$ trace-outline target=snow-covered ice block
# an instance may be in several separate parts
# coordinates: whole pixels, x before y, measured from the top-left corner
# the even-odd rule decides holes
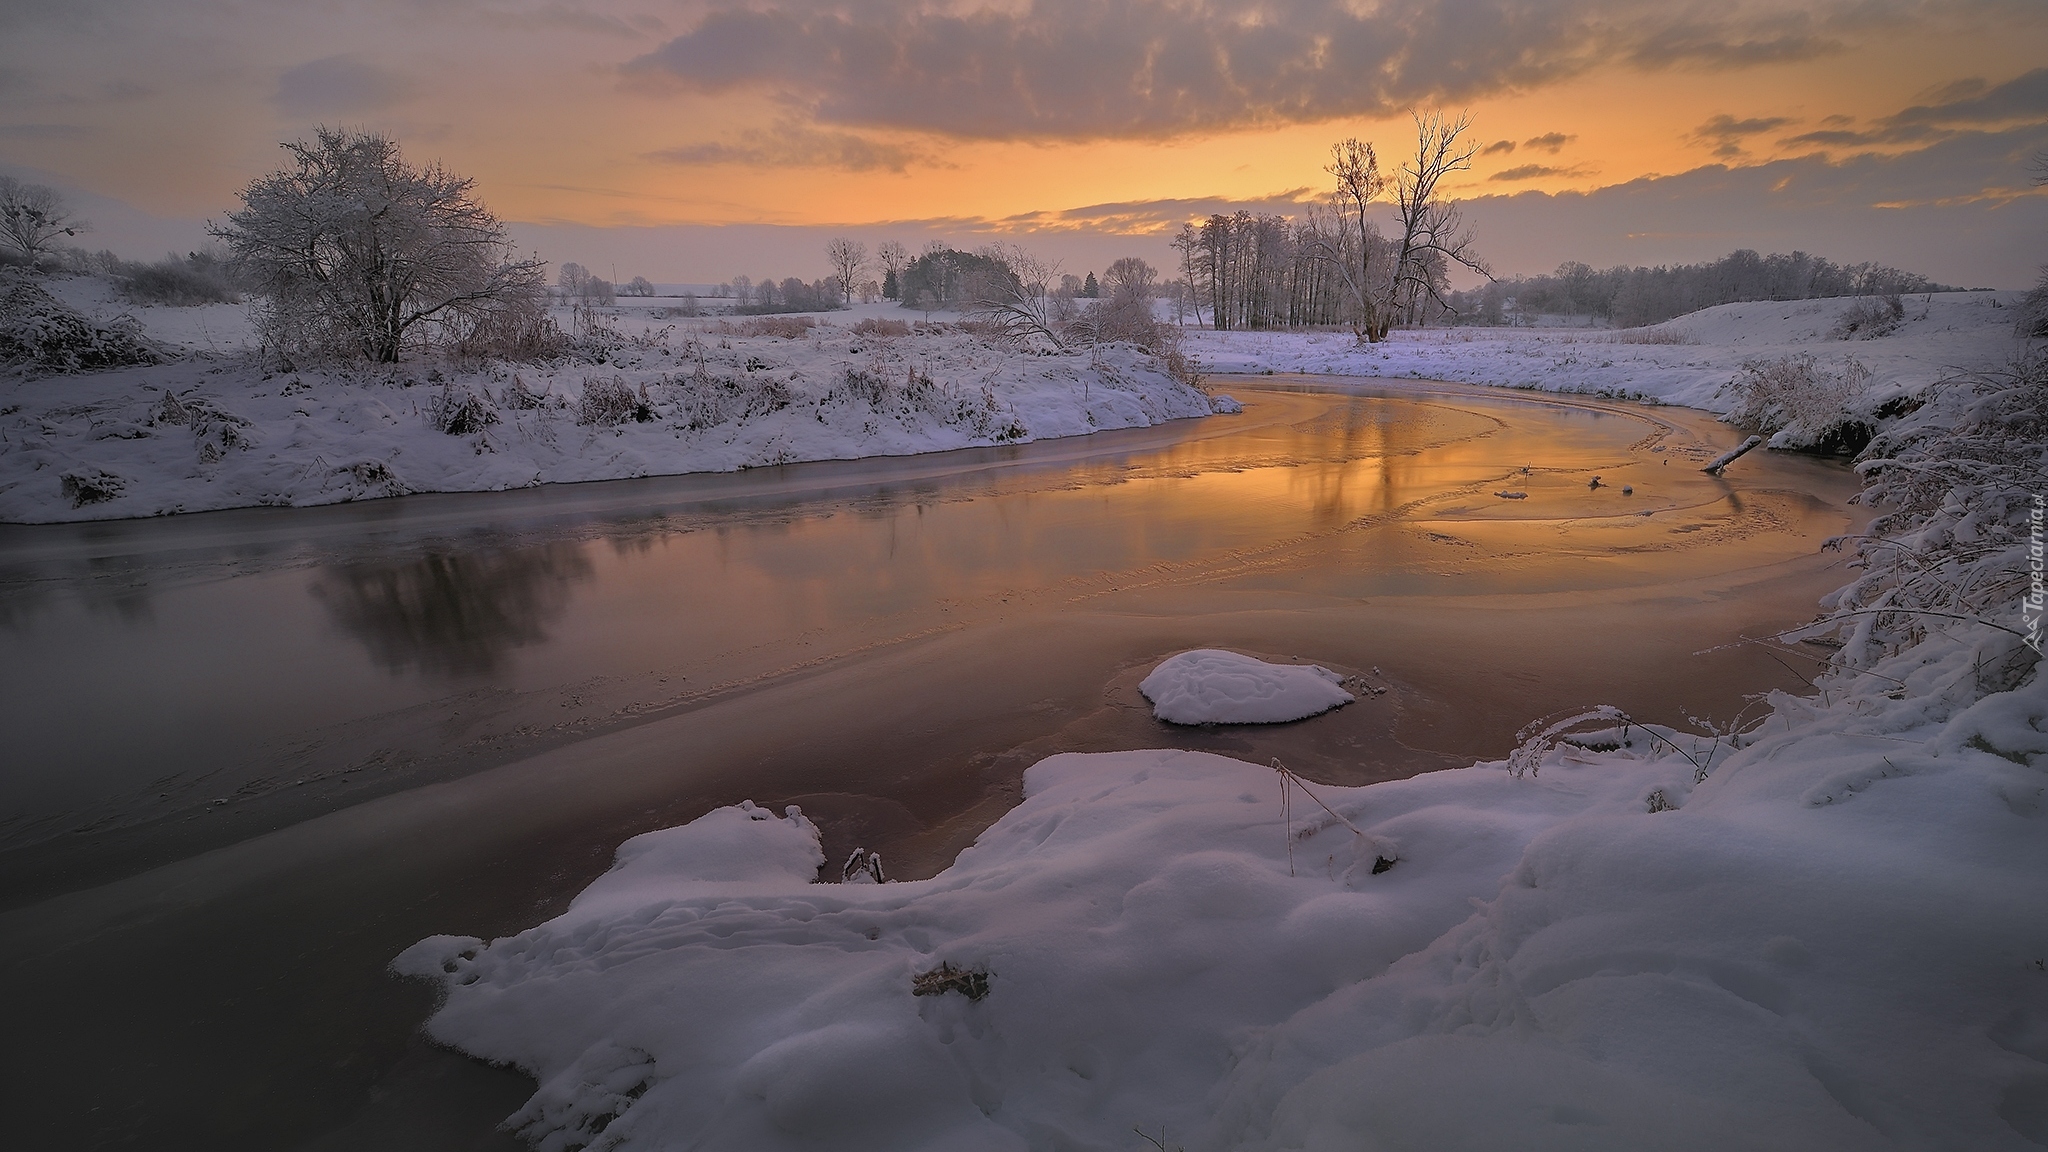
[[[1167,722],[1186,725],[1217,723],[1279,723],[1310,717],[1353,701],[1355,697],[1341,687],[1343,676],[1316,665],[1277,665],[1225,650],[1203,649],[1181,653],[1164,661],[1140,683],[1140,691],[1153,703],[1155,716]]]
[[[1239,414],[1243,412],[1243,405],[1233,397],[1226,394],[1218,394],[1211,397],[1211,405],[1216,414]]]

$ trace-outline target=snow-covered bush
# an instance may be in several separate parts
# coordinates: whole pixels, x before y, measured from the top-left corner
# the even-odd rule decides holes
[[[594,377],[585,380],[578,408],[577,424],[593,426],[616,426],[631,420],[643,422],[653,419],[652,407],[620,377],[609,379]]]
[[[1975,623],[1988,630],[1991,645],[1975,661],[1978,694],[2008,689],[2038,661],[2038,652],[2024,643],[2035,499],[2048,497],[2048,355],[2037,352],[2001,371],[1955,377],[1939,383],[1921,408],[1875,437],[1856,467],[1867,479],[1859,501],[1886,509],[1857,541],[1863,574],[1830,598],[1831,618],[1845,624],[1847,640],[1837,659],[1848,670],[1861,670],[1922,640],[1931,631]]]
[[[1745,361],[1732,384],[1737,403],[1730,420],[1770,435],[1772,448],[1809,450],[1832,453],[1854,453],[1870,441],[1871,423],[1852,410],[1872,375],[1860,361],[1846,357],[1838,368],[1823,367],[1810,353],[1801,352],[1772,359]]]
[[[450,435],[471,435],[500,422],[501,418],[496,406],[484,391],[450,382],[443,386],[429,402],[428,421],[431,427]]]
[[[90,371],[162,362],[165,354],[143,336],[140,323],[125,314],[106,322],[97,321],[56,299],[24,274],[0,272],[0,365],[36,374]]]
[[[2048,338],[2048,267],[2044,267],[2036,287],[2027,294],[2018,305],[2019,314],[2015,324],[2016,333],[2023,338]]]
[[[1904,316],[1904,306],[1900,297],[1895,294],[1882,297],[1861,297],[1841,313],[1832,331],[1833,338],[1845,340],[1853,338],[1872,339],[1884,336],[1896,330]]]

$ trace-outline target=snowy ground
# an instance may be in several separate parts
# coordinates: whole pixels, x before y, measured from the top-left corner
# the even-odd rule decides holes
[[[1134,1126],[1190,1149],[2026,1149],[2048,1133],[2048,805],[2041,768],[2044,685],[1969,701],[1986,636],[1897,663],[1925,695],[1894,702],[1880,692],[1778,704],[1771,719],[1737,743],[1618,726],[1557,747],[1521,779],[1497,763],[1293,799],[1290,826],[1273,771],[1208,754],[1168,751],[1055,756],[1028,770],[1025,800],[933,880],[875,885],[814,883],[822,857],[809,821],[742,805],[627,842],[613,868],[557,919],[498,942],[435,936],[400,957],[398,970],[442,980],[449,996],[429,1032],[475,1055],[528,1069],[542,1086],[512,1124],[541,1148],[1135,1149]],[[986,976],[986,995],[915,993],[945,967]]]
[[[59,276],[46,282],[52,292],[92,316],[133,312],[151,337],[183,354],[167,365],[31,380],[0,377],[0,523],[109,519],[258,505],[314,505],[425,491],[500,490],[546,483],[734,469],[807,460],[903,454],[1080,434],[1211,413],[1210,401],[1131,348],[1051,357],[1005,348],[886,303],[823,315],[812,333],[796,339],[736,333],[747,320],[680,317],[671,300],[623,300],[608,321],[622,337],[603,359],[469,371],[419,361],[378,369],[266,373],[252,352],[249,319],[240,305],[127,308],[96,278]],[[1463,329],[1397,333],[1389,343],[1361,349],[1347,333],[1218,333],[1189,329],[1189,350],[1209,372],[1286,372],[1420,378],[1646,399],[1726,412],[1733,402],[1729,384],[1745,361],[1810,351],[1827,367],[1853,358],[1871,371],[1867,403],[1918,389],[1953,367],[1985,367],[2005,344],[2013,294],[1961,293],[1911,299],[1899,329],[1876,339],[1837,340],[1832,333],[1849,301],[1725,305],[1648,329],[1617,333],[1578,329]],[[875,318],[913,326],[909,336],[862,335],[853,326]]]
[[[622,337],[604,359],[461,371],[450,365],[414,362],[378,369],[266,372],[251,352],[247,314],[239,306],[134,309],[150,336],[187,353],[167,364],[83,375],[0,379],[0,522],[123,518],[256,505],[314,505],[425,491],[488,491],[559,482],[729,470],[799,461],[917,453],[1144,426],[1212,412],[1207,396],[1170,378],[1152,358],[1122,346],[1091,355],[1040,355],[1004,347],[891,306],[886,318],[918,328],[906,335],[860,334],[852,326],[882,308],[827,314],[804,336],[742,335],[745,322],[665,317],[657,300],[622,307],[612,320]],[[121,312],[100,281],[78,277],[50,281],[53,292],[90,315]]]
[[[554,920],[496,942],[433,936],[398,957],[396,969],[442,982],[447,997],[428,1031],[469,1053],[531,1071],[541,1088],[510,1124],[543,1149],[1224,1149],[2026,1149],[2048,1145],[2048,693],[2025,635],[2029,508],[2047,483],[2038,384],[2001,393],[1950,391],[1904,419],[1934,437],[1899,451],[1895,496],[1930,478],[1900,536],[1836,607],[1893,603],[1900,611],[1846,616],[1839,662],[1808,699],[1773,692],[1744,730],[1689,735],[1598,712],[1571,740],[1537,739],[1508,760],[1354,789],[1292,785],[1270,769],[1206,754],[1162,750],[1054,757],[1027,771],[1024,799],[936,878],[901,884],[822,884],[816,828],[801,816],[740,805],[622,845],[615,866]],[[1826,316],[1765,321],[1744,304],[1687,319],[1703,344],[1592,345],[1615,362],[1609,387],[1707,406],[1740,358],[1800,347],[1863,357],[1887,388],[2010,356],[2001,310],[1963,296],[1937,299],[1892,338],[1825,345]],[[1362,371],[1376,360],[1425,375],[1527,385],[1588,350],[1587,335],[1451,334],[1359,354],[1337,337],[1220,337],[1204,353],[1287,371]]]
[[[1735,403],[1729,386],[1744,362],[1807,352],[1827,367],[1853,357],[1871,371],[1870,394],[1880,398],[1919,387],[1953,370],[1992,367],[2009,356],[2016,292],[1940,293],[1907,298],[1905,318],[1893,332],[1880,337],[1842,339],[1833,334],[1842,315],[1857,302],[1844,299],[1722,305],[1640,330],[1461,328],[1396,333],[1388,343],[1361,348],[1348,332],[1280,333],[1190,331],[1189,349],[1209,372],[1299,373],[1418,378],[1652,401],[1726,413]]]

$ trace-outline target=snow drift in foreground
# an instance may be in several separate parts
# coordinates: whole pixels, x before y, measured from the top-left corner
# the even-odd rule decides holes
[[[1224,650],[1203,649],[1180,653],[1160,663],[1139,685],[1141,693],[1154,704],[1154,715],[1164,721],[1181,725],[1279,723],[1311,717],[1355,700],[1341,685],[1345,677],[1317,665],[1279,665]]]
[[[1126,1148],[1135,1124],[1192,1148],[2015,1148],[2048,1130],[2039,1092],[2048,1088],[2048,840],[2041,773],[2007,758],[2048,746],[2029,722],[2048,715],[2039,683],[1936,722],[1915,706],[1822,708],[1786,699],[1768,732],[1738,753],[1679,736],[1684,753],[1637,730],[1601,734],[1614,751],[1559,748],[1531,779],[1487,765],[1318,795],[1363,834],[1296,797],[1290,840],[1274,772],[1209,754],[1168,751],[1053,756],[1026,772],[1026,798],[936,879],[876,886],[813,883],[823,856],[809,822],[742,805],[627,842],[614,867],[557,919],[497,943],[436,936],[402,955],[399,970],[444,979],[448,995],[429,1032],[471,1054],[529,1069],[542,1086],[512,1123],[541,1148],[812,1149]],[[943,965],[988,975],[987,996],[913,994],[913,979]],[[1970,652],[1960,648],[1925,676],[1970,677]]]

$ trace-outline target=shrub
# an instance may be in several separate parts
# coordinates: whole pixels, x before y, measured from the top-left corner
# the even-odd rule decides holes
[[[2039,283],[2021,301],[2018,306],[2019,315],[2015,325],[2016,333],[2023,338],[2037,338],[2048,337],[2048,267],[2043,267]]]
[[[103,324],[60,302],[22,274],[0,273],[0,364],[41,373],[79,372],[158,363],[166,358],[162,351],[142,336],[140,323],[125,314]]]
[[[873,337],[897,337],[910,335],[910,325],[903,321],[869,317],[856,322],[851,329],[855,334]]]
[[[655,418],[651,406],[619,377],[613,379],[593,378],[586,379],[578,408],[577,424],[592,426],[616,426],[630,420],[645,422]]]
[[[1882,297],[1861,297],[1841,313],[1831,334],[1837,339],[1863,338],[1868,339],[1881,337],[1897,329],[1904,316],[1904,306],[1900,297],[1895,294]]]
[[[476,390],[451,383],[443,386],[430,402],[428,416],[429,424],[437,430],[450,435],[463,436],[480,432],[490,425],[499,423],[501,419],[499,412],[488,396]]]
[[[185,307],[222,303],[239,303],[242,298],[224,263],[208,253],[194,252],[184,257],[173,255],[151,264],[128,263],[103,252],[96,260],[117,283],[123,296],[133,303]]]
[[[737,325],[737,334],[748,337],[770,336],[789,340],[802,339],[817,322],[814,318],[806,316],[774,315],[750,318]]]
[[[1869,382],[1870,372],[1857,360],[1845,359],[1838,370],[1822,367],[1810,353],[1797,353],[1770,360],[1746,361],[1732,384],[1739,405],[1731,415],[1732,421],[1774,435],[1773,446],[1852,454],[1869,442],[1873,430],[1868,422],[1851,414],[1850,407]]]

